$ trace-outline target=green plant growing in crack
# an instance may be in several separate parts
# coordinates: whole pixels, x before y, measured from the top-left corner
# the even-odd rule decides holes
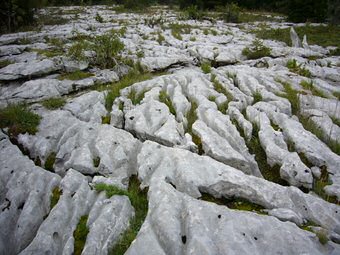
[[[110,124],[111,122],[111,117],[109,114],[105,116],[102,116],[102,124]]]
[[[60,80],[80,80],[94,76],[94,74],[88,72],[80,71],[82,70],[77,70],[77,71],[70,73],[66,73],[62,74],[57,78]]]
[[[45,169],[49,171],[54,172],[54,165],[56,158],[56,154],[55,152],[51,152],[46,159],[44,166]]]
[[[160,45],[165,41],[165,37],[162,35],[163,34],[159,32],[158,35],[157,41]]]
[[[95,157],[93,159],[93,166],[97,168],[100,164],[100,160],[101,160],[99,156]]]
[[[64,98],[52,98],[48,99],[42,102],[42,104],[46,109],[53,110],[63,107],[65,105],[66,101]]]
[[[261,102],[263,100],[261,92],[257,90],[253,95],[254,100],[253,103],[254,104],[258,103],[256,102]]]
[[[203,62],[201,65],[201,70],[206,74],[210,73],[211,71],[211,63],[209,62]]]
[[[52,194],[50,200],[50,210],[52,210],[56,204],[57,204],[59,200],[61,195],[62,195],[62,191],[58,188],[60,187],[55,187],[52,192]]]
[[[140,104],[143,99],[144,99],[145,95],[146,92],[147,94],[147,90],[144,90],[139,93],[137,93],[137,91],[133,88],[132,88],[129,93],[127,97],[128,98],[130,99],[134,106],[135,105]]]
[[[74,250],[73,254],[76,255],[81,255],[85,245],[87,236],[89,232],[89,230],[87,226],[88,215],[85,215],[81,217],[78,223],[76,228],[73,233],[74,241]]]
[[[131,203],[135,210],[135,216],[130,221],[130,225],[128,229],[122,234],[119,240],[111,250],[110,254],[115,255],[123,255],[137,235],[144,221],[147,214],[148,209],[147,190],[140,190],[140,182],[136,176],[132,176],[130,179],[129,186],[128,190],[123,190],[117,187],[104,184],[96,184],[94,188],[99,192],[104,191],[106,192],[106,196],[109,198],[115,195],[124,195],[129,198]]]
[[[211,81],[213,84],[214,88],[217,92],[222,94],[226,96],[227,100],[228,101],[223,102],[222,104],[218,105],[218,110],[224,114],[226,114],[226,113],[228,109],[229,101],[230,103],[233,99],[233,97],[231,93],[217,80],[216,76],[213,76],[212,74]]]
[[[25,133],[34,134],[38,131],[38,126],[40,122],[41,118],[40,116],[32,112],[28,109],[26,105],[21,104],[17,105],[10,105],[6,108],[0,109],[0,128],[9,128],[9,134],[12,136],[16,136],[21,133]]]
[[[187,123],[186,133],[190,134],[192,138],[192,140],[197,146],[199,155],[203,155],[204,152],[202,143],[201,138],[197,135],[193,133],[192,126],[198,118],[196,112],[196,110],[198,106],[196,102],[192,101],[190,110],[188,111],[186,115]]]
[[[309,82],[305,80],[302,80],[300,83],[300,84],[304,89],[308,90],[315,96],[323,97],[324,98],[328,98],[324,92],[316,87],[314,84],[314,83],[311,79]]]
[[[295,60],[297,59],[289,59],[286,66],[291,72],[293,72],[299,75],[304,76],[308,78],[312,77],[311,76],[311,74],[309,70],[303,67],[302,68],[302,64],[300,64]]]
[[[171,114],[174,114],[172,115],[176,116],[176,111],[172,103],[169,95],[164,91],[160,91],[159,96],[159,101],[167,105],[168,108]]]
[[[258,59],[263,57],[270,56],[271,52],[271,50],[269,47],[265,46],[261,40],[257,39],[255,39],[250,46],[243,49],[242,54],[248,58],[246,59]]]
[[[13,62],[9,60],[0,60],[0,69],[1,69],[11,64],[13,64]]]

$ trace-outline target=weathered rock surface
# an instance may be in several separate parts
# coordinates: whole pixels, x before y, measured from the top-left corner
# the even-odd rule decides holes
[[[34,163],[18,149],[18,147],[12,144],[4,133],[0,132],[0,222],[1,226],[0,235],[0,254],[17,254],[31,243],[44,219],[48,215],[50,208],[50,198],[53,188],[58,186],[61,178],[57,175],[34,165]]]

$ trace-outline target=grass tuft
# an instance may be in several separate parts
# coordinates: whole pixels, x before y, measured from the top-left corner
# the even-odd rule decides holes
[[[206,74],[207,74],[211,72],[211,63],[209,62],[205,62],[201,64],[201,70]]]
[[[311,76],[311,74],[309,70],[303,67],[302,68],[302,64],[297,64],[299,63],[295,60],[297,59],[292,59],[288,61],[286,66],[290,71],[302,76],[304,76],[310,78]]]
[[[255,39],[250,46],[243,49],[242,54],[248,58],[246,59],[258,59],[266,56],[270,56],[271,52],[271,49],[263,44],[263,42],[258,39]]]
[[[0,63],[0,69],[1,69],[11,64],[12,64],[14,63],[9,60],[1,60]]]
[[[46,100],[42,102],[42,105],[46,108],[50,110],[54,110],[60,108],[65,105],[66,101],[64,98],[52,98],[47,100]]]
[[[85,245],[87,236],[89,232],[89,230],[87,226],[88,215],[85,215],[80,218],[80,219],[74,232],[73,231],[74,243],[74,250],[73,254],[76,255],[81,255]]]
[[[81,80],[90,77],[95,76],[91,73],[85,72],[79,70],[71,73],[69,73],[62,74],[57,78],[60,80]]]
[[[55,152],[51,152],[48,156],[45,162],[44,168],[49,171],[54,172],[54,165],[56,158],[56,154]]]
[[[9,105],[8,107],[0,110],[0,128],[9,128],[9,134],[15,136],[21,133],[25,133],[34,134],[37,132],[37,128],[40,122],[41,118],[40,116],[34,113],[27,109],[26,105]]]
[[[52,192],[52,194],[50,200],[50,210],[52,210],[54,206],[58,203],[59,200],[61,195],[62,195],[62,191],[58,188],[60,187],[55,187]]]
[[[308,90],[315,96],[323,97],[324,98],[328,98],[324,92],[316,87],[315,86],[312,80],[310,82],[303,80],[300,83],[300,84],[304,89]]]
[[[160,91],[159,96],[159,101],[167,105],[171,114],[174,114],[172,115],[176,116],[176,112],[175,108],[174,108],[170,98],[165,91]]]

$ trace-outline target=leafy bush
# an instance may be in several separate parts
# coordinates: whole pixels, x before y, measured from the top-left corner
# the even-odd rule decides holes
[[[233,3],[226,5],[223,11],[224,12],[223,17],[224,21],[227,22],[233,23],[237,23],[239,22],[240,12],[240,8],[237,4]]]
[[[184,10],[184,15],[187,19],[200,20],[203,18],[203,12],[198,9],[197,5],[191,5]]]
[[[267,56],[269,56],[271,52],[271,49],[262,44],[264,43],[258,39],[255,39],[250,46],[243,49],[242,54],[248,58],[249,59],[256,59],[261,58]]]
[[[102,68],[110,68],[114,67],[117,63],[116,59],[118,55],[124,48],[124,44],[116,37],[109,34],[103,34],[105,35],[98,36],[94,38],[94,41],[92,47],[96,54],[95,61],[94,59],[95,64],[101,67]]]
[[[15,136],[21,133],[25,133],[34,134],[37,132],[37,128],[40,122],[41,117],[27,109],[26,105],[11,105],[6,108],[0,110],[0,128],[5,128],[5,127],[9,128],[9,133]]]

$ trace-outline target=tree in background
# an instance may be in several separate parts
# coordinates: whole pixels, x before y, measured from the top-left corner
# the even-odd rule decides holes
[[[328,3],[328,14],[329,22],[333,24],[340,24],[340,0],[329,0]]]
[[[288,19],[293,22],[304,22],[308,21],[313,22],[324,22],[327,15],[327,0],[289,0],[288,5],[287,13],[288,15]]]

